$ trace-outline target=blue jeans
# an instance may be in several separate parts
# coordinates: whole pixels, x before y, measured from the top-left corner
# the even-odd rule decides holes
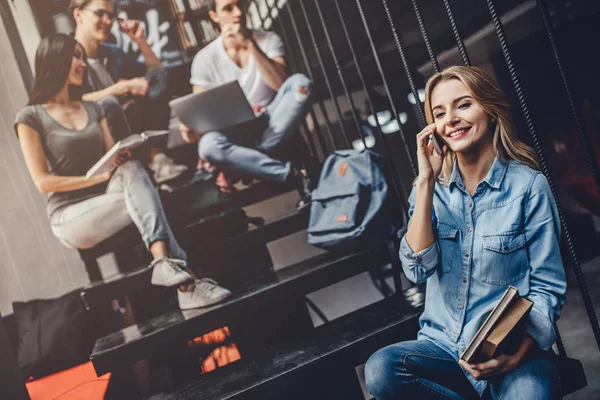
[[[294,135],[298,132],[298,128],[306,115],[311,105],[312,95],[312,80],[301,74],[296,74],[289,77],[283,84],[274,99],[267,108],[268,126],[254,144],[242,145],[249,142],[244,136],[252,136],[253,132],[241,132],[233,134],[225,134],[221,132],[210,132],[204,135],[200,141],[198,151],[201,158],[222,169],[263,180],[286,182],[291,169],[291,163],[276,158],[284,152],[290,144]]]
[[[69,247],[80,249],[87,249],[93,247],[117,233],[132,223],[136,225],[147,248],[156,241],[167,241],[171,257],[186,260],[187,256],[176,240],[166,218],[159,195],[153,186],[147,173],[138,161],[129,161],[119,166],[109,182],[106,192],[60,209],[54,212],[50,218],[51,227],[54,234],[61,242]]]
[[[452,355],[433,342],[426,340],[414,340],[397,343],[378,350],[368,360],[365,367],[365,376],[367,389],[377,400],[400,399],[449,399],[453,400],[479,398],[478,394],[467,379],[461,367]],[[538,353],[527,357],[519,367],[502,376],[490,379],[483,398],[495,400],[547,400],[560,398],[560,390],[559,377],[555,368],[551,361]]]

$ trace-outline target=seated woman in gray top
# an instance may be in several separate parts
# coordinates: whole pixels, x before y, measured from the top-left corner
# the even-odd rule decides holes
[[[67,246],[82,249],[91,248],[124,228],[132,222],[137,226],[143,240],[153,257],[152,284],[164,286],[179,286],[178,295],[180,307],[184,309],[207,306],[227,298],[231,293],[211,280],[194,278],[186,267],[186,254],[177,243],[167,221],[158,195],[147,174],[138,161],[127,161],[121,156],[116,171],[85,179],[86,171],[115,144],[100,106],[92,102],[82,102],[78,90],[81,85],[86,67],[86,54],[81,45],[71,36],[58,34],[43,38],[37,50],[35,62],[36,76],[28,105],[17,114],[15,127],[29,172],[38,190],[49,195],[47,209],[53,233]]]

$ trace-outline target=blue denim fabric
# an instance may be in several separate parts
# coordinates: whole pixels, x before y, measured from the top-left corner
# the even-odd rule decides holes
[[[130,79],[143,76],[146,74],[146,69],[145,64],[137,61],[132,56],[128,55],[120,48],[114,44],[106,43],[100,43],[98,50],[98,59],[102,61],[103,59],[108,72],[116,83],[121,79]],[[91,77],[87,69],[82,88],[82,93],[88,93],[94,91],[93,89]]]
[[[260,138],[255,148],[245,146],[240,144],[249,140],[236,140],[235,135],[212,132],[203,135],[199,143],[198,151],[201,158],[221,168],[259,179],[281,182],[287,181],[291,167],[290,162],[281,161],[278,157],[292,143],[291,138],[298,133],[298,128],[308,112],[313,98],[312,89],[312,80],[301,74],[294,74],[285,81],[272,101],[267,108],[268,126]],[[242,136],[252,135],[252,132],[238,132]],[[301,92],[301,88],[306,89],[306,94]]]
[[[377,400],[406,399],[431,400],[436,399],[458,400],[477,398],[481,396],[473,388],[453,354],[430,340],[412,340],[391,345],[379,350],[370,357],[365,366],[365,380],[368,390]],[[487,400],[553,400],[561,397],[560,382],[555,366],[544,353],[537,351],[527,356],[519,367],[502,376],[493,377],[489,389],[482,396]]]
[[[486,178],[478,185],[473,197],[467,192],[456,163],[448,186],[436,184],[433,202],[433,224],[436,240],[431,246],[417,253],[413,253],[404,236],[400,248],[400,258],[407,277],[417,283],[427,281],[425,310],[420,319],[419,339],[430,339],[446,349],[457,360],[508,286],[514,285],[521,295],[533,301],[534,305],[526,322],[526,332],[533,337],[542,350],[548,350],[555,341],[554,321],[558,318],[565,299],[566,279],[560,252],[560,225],[556,205],[546,178],[542,174],[514,161],[503,163],[496,158]],[[486,381],[476,381],[467,373],[468,378],[479,393],[484,392]],[[414,188],[409,199],[411,217],[414,206],[415,193]]]

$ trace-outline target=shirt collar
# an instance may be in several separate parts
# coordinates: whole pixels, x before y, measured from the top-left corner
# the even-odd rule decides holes
[[[506,173],[508,167],[508,163],[504,163],[497,157],[495,157],[494,161],[487,175],[483,180],[483,182],[487,183],[490,187],[495,189],[499,189],[502,183]],[[452,184],[456,185],[462,188],[464,185],[459,170],[456,159],[455,159],[451,176],[449,182],[450,188]]]

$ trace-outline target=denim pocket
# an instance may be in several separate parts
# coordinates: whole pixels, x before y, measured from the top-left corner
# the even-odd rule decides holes
[[[525,277],[528,266],[528,260],[525,246],[526,242],[524,232],[520,231],[511,231],[506,233],[483,235],[482,274],[482,281],[486,283],[497,285],[506,285],[519,280]]]
[[[459,246],[458,236],[459,228],[438,219],[437,231],[437,235],[440,253],[441,269],[443,273],[448,273],[451,271],[456,251],[457,246]]]

